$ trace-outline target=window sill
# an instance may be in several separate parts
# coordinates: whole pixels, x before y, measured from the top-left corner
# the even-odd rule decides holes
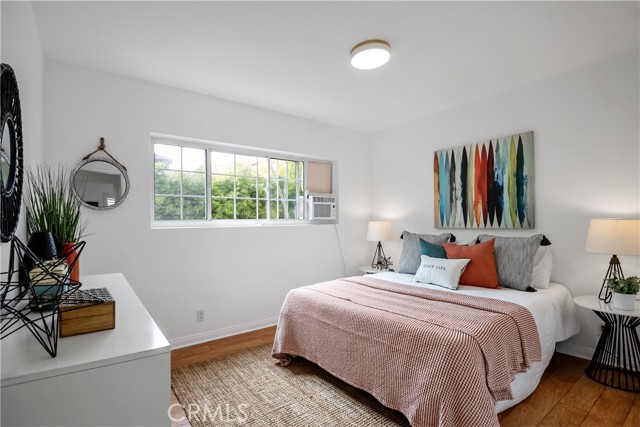
[[[278,227],[318,225],[333,225],[338,223],[338,220],[288,220],[270,221],[248,220],[221,220],[211,221],[206,220],[202,221],[151,221],[151,230],[176,229],[194,229],[217,228],[242,228],[265,227]]]

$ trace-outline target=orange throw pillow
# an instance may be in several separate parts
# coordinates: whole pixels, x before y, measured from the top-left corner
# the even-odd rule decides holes
[[[499,286],[494,247],[495,239],[471,246],[463,246],[450,243],[444,243],[443,246],[449,259],[458,259],[467,258],[471,260],[464,271],[460,279],[460,284],[488,288],[498,288]]]

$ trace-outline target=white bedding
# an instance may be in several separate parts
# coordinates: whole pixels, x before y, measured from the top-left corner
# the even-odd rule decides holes
[[[504,300],[524,306],[530,311],[536,323],[541,343],[542,357],[540,362],[533,363],[527,372],[517,374],[512,384],[513,400],[496,402],[496,412],[501,412],[519,403],[531,394],[536,388],[544,371],[548,365],[555,350],[556,342],[564,341],[579,332],[579,326],[576,316],[576,307],[567,288],[557,283],[551,283],[547,289],[539,289],[535,292],[525,292],[507,288],[497,289],[492,289],[460,285],[459,290],[451,290],[437,286],[412,282],[414,275],[391,272],[382,272],[374,275],[374,277],[394,282],[439,290]]]

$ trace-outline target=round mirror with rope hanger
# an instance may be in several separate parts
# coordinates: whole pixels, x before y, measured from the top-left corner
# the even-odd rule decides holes
[[[83,157],[82,161],[71,174],[71,179],[74,192],[85,207],[98,210],[110,210],[120,205],[128,195],[130,184],[126,167],[119,162],[106,150],[104,138],[100,138],[100,144],[98,148],[89,154]],[[109,157],[100,156],[91,157],[98,152]]]

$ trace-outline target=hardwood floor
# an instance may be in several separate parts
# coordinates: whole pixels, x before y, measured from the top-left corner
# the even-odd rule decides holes
[[[541,383],[533,394],[515,407],[498,414],[501,426],[640,426],[640,394],[621,391],[606,387],[587,378],[584,371],[588,365],[587,361],[556,352],[542,378]],[[239,350],[273,342],[275,327],[263,329],[172,351],[172,368],[183,365],[235,352]],[[172,407],[172,417],[183,421],[171,423],[176,427],[186,427],[190,425],[179,405]],[[172,391],[172,403],[179,403]]]

